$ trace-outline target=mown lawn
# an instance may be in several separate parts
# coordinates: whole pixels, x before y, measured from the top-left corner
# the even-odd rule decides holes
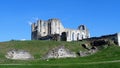
[[[0,68],[120,68],[120,63],[101,63],[99,64],[62,64],[60,65],[52,64],[38,65],[0,65]]]
[[[112,45],[109,47],[100,51],[95,54],[85,57],[70,58],[58,59],[51,59],[48,61],[39,59],[43,56],[41,55],[43,55],[49,50],[54,47],[60,45],[65,45],[65,47],[70,49],[71,51],[78,52],[80,50],[84,50],[80,45],[85,42],[64,42],[48,41],[12,41],[10,42],[1,42],[0,45],[0,68],[120,68],[120,47],[116,46],[117,45]],[[5,55],[8,50],[10,50],[11,49],[21,49],[29,51],[31,54],[35,56],[35,59],[33,60],[25,60],[27,61],[19,60],[10,60],[6,59],[4,55]]]

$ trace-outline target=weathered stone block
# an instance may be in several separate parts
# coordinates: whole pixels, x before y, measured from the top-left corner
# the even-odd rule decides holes
[[[6,55],[4,56],[8,59],[21,60],[27,60],[34,59],[34,58],[29,52],[22,50],[17,50],[13,49],[13,50],[8,51]]]
[[[76,57],[76,54],[73,52],[72,52],[68,49],[63,46],[60,46],[56,47],[52,49],[49,51],[48,52],[43,58],[43,59],[56,58],[61,58],[72,57]]]

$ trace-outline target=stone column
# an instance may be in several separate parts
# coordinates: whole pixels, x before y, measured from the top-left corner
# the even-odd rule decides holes
[[[56,28],[55,27],[55,23],[52,19],[51,24],[51,34],[54,34]]]
[[[44,36],[44,32],[43,34],[44,30],[44,26],[42,25],[44,25],[44,21],[41,20],[40,24],[41,22],[41,36]]]
[[[47,21],[43,22],[45,23],[45,35],[48,35],[48,22]]]
[[[37,30],[39,36],[40,34],[41,30],[40,27],[41,29],[41,24],[39,23],[41,23],[39,19],[37,22]]]
[[[31,26],[31,40],[34,40],[34,36],[35,30],[35,24],[34,22]]]
[[[35,24],[34,22],[31,26],[31,31],[33,32],[35,28]]]
[[[117,36],[118,44],[120,47],[120,33],[117,33]]]

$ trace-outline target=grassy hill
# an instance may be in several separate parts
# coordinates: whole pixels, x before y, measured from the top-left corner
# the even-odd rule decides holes
[[[120,68],[120,47],[113,45],[111,45],[111,46],[107,48],[97,52],[97,53],[90,56],[84,57],[71,58],[57,59],[51,59],[48,61],[39,59],[46,53],[46,52],[56,46],[61,45],[65,45],[65,47],[70,49],[72,51],[77,52],[81,50],[83,50],[85,49],[80,46],[83,43],[85,43],[85,41],[83,42],[68,42],[58,41],[60,42],[56,41],[11,41],[7,42],[1,42],[0,45],[0,68],[29,68],[27,67],[32,68],[69,68],[67,67],[71,68],[75,67],[74,68],[82,67],[80,68]],[[35,58],[35,60],[10,60],[6,59],[4,55],[5,55],[8,50],[12,50],[10,49],[22,49],[30,52]]]

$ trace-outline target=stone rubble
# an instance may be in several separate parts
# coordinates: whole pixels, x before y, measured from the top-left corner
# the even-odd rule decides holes
[[[29,52],[22,50],[17,50],[13,49],[13,50],[8,51],[6,55],[4,56],[8,59],[21,60],[27,60],[34,59],[34,58]]]
[[[43,58],[43,59],[56,58],[61,58],[72,57],[76,57],[76,56],[75,52],[72,52],[68,49],[63,46],[60,46],[56,47],[52,49],[49,51],[48,52]]]

